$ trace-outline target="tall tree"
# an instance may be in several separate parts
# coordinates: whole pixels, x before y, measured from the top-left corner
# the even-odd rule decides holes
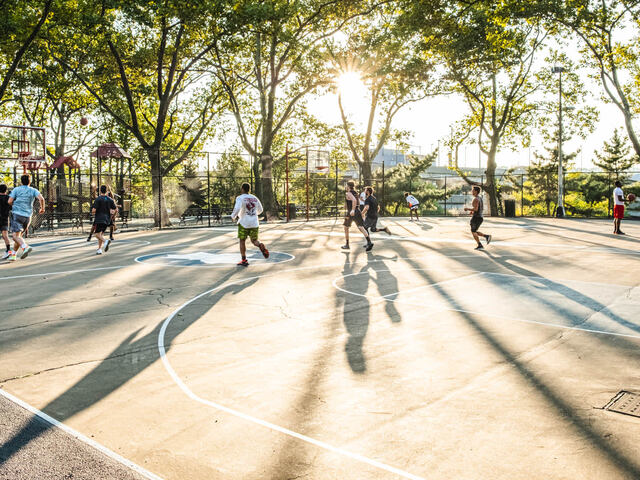
[[[408,37],[395,28],[388,18],[393,12],[380,13],[372,15],[349,30],[348,37],[337,48],[334,54],[337,97],[343,128],[352,157],[359,167],[365,185],[370,185],[372,178],[372,162],[393,134],[392,125],[394,118],[401,109],[428,96],[436,93],[437,88],[433,73],[435,69],[433,58],[423,54],[417,47],[414,37]],[[364,122],[353,121],[353,117],[344,106],[341,79],[360,76],[369,101],[368,115]],[[347,91],[347,96],[355,93]]]
[[[18,71],[25,56],[50,16],[54,0],[35,0],[31,1],[17,0],[1,0],[0,5],[1,14],[0,19],[0,104],[2,104],[14,74]]]
[[[220,98],[221,93],[213,79],[202,67],[203,58],[214,48],[216,36],[224,34],[223,20],[228,3],[217,1],[168,0],[161,2],[151,2],[136,0],[109,5],[97,0],[86,0],[80,8],[74,8],[76,2],[68,2],[64,18],[58,20],[59,27],[49,32],[50,49],[62,67],[73,75],[96,100],[100,108],[131,133],[146,153],[151,170],[155,223],[158,227],[169,222],[161,193],[162,177],[184,161],[192,150],[202,143],[203,136],[223,108]],[[164,159],[163,149],[181,152]]]
[[[550,146],[544,147],[545,153],[541,154],[537,152],[533,154],[535,158],[527,169],[527,187],[532,194],[535,200],[542,201],[545,205],[547,215],[552,216],[551,206],[557,202],[558,194],[558,164],[559,160],[558,141],[558,131],[549,140]],[[567,167],[576,156],[575,152],[569,153],[563,152],[563,172],[566,172]],[[568,140],[567,136],[562,140]]]
[[[273,147],[277,137],[300,105],[301,100],[320,86],[328,83],[327,60],[323,46],[324,42],[338,32],[355,17],[367,11],[367,2],[360,0],[275,0],[260,3],[250,0],[236,1],[228,22],[239,27],[232,35],[218,40],[210,57],[212,66],[224,88],[237,125],[238,134],[243,147],[254,159],[254,171],[257,181],[256,192],[261,196],[267,217],[277,216],[273,185]]]
[[[619,130],[615,129],[610,141],[604,141],[602,152],[595,151],[597,161],[593,161],[594,165],[600,168],[608,174],[611,174],[614,180],[618,180],[624,176],[624,172],[628,170],[637,163],[637,159],[630,155],[630,146],[620,137]]]
[[[407,23],[423,35],[423,43],[438,53],[446,64],[448,79],[452,82],[454,91],[463,97],[469,109],[469,114],[457,125],[460,129],[452,140],[452,144],[460,143],[461,139],[474,137],[487,161],[484,188],[488,195],[491,215],[498,215],[498,194],[495,176],[497,151],[506,144],[528,140],[536,109],[532,96],[539,88],[533,77],[534,63],[546,37],[544,26],[538,21],[520,19],[514,14],[519,10],[513,2],[440,2],[425,0],[409,3]]]
[[[640,91],[637,86],[640,79],[640,59],[637,42],[640,38],[640,2],[624,0],[565,0],[561,1],[541,0],[532,3],[542,10],[533,10],[533,15],[538,16],[541,12],[560,24],[567,30],[576,34],[581,41],[583,62],[593,73],[593,77],[601,82],[604,92],[603,99],[612,103],[619,109],[623,116],[627,133],[636,154],[640,158],[640,142],[633,123],[634,118],[640,110]]]

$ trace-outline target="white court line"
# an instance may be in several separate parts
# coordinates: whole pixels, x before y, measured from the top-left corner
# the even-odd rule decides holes
[[[604,252],[610,250],[615,253],[616,250],[625,250],[618,247],[593,247],[585,245],[547,243],[520,242],[493,240],[490,245],[516,247],[536,247],[559,248],[578,250],[588,250],[592,248],[597,249]],[[376,241],[400,240],[418,243],[439,243],[462,244],[471,244],[475,241],[471,239],[458,239],[434,237],[411,237],[395,235],[385,236],[376,237]],[[313,234],[322,236],[339,237],[345,236],[342,232],[326,232],[318,230],[283,230],[275,229],[264,229],[263,234],[270,233],[297,235],[306,235]]]
[[[640,338],[640,335],[626,334],[587,328],[570,326],[559,324],[530,320],[508,316],[470,310],[447,307],[443,307],[435,312],[436,313],[443,311],[452,311],[490,317],[498,318],[503,320],[514,321],[570,330],[576,330],[591,333],[601,334],[631,338]],[[470,277],[478,275],[495,275],[513,277],[524,279],[540,279],[557,283],[565,282],[568,283],[579,283],[611,287],[618,287],[630,290],[637,287],[633,285],[609,284],[576,280],[553,280],[548,278],[542,277],[478,271],[478,273],[464,276],[437,283],[424,285],[423,287],[428,287],[450,283]],[[336,278],[332,283],[335,288],[347,294],[374,299],[381,299],[416,306],[427,306],[424,304],[403,300],[387,298],[388,297],[406,292],[400,291],[383,296],[368,295],[350,291],[337,286],[336,282],[349,276],[365,274],[370,272],[360,272]],[[395,270],[416,270],[420,271],[428,269],[410,267]],[[392,270],[376,270],[380,272]]]
[[[176,254],[175,250],[170,252],[164,252],[142,255],[134,258],[134,262],[142,265],[177,268],[195,268],[193,267],[202,268],[222,268],[237,267],[236,263],[230,263],[190,265],[177,265],[148,262],[141,260],[144,257],[152,257],[156,256]],[[269,262],[268,259],[259,258],[256,263],[250,263],[251,266],[274,265],[284,263],[286,263],[295,259],[295,255],[286,252],[270,251],[270,253],[276,253],[288,256],[287,260]],[[198,250],[190,253],[206,253],[208,250]],[[234,249],[231,253],[239,255],[239,253]],[[218,252],[222,254],[227,252]],[[153,258],[148,259],[152,260]]]
[[[266,277],[270,277],[289,272],[335,266],[344,264],[327,264],[294,268],[270,274],[258,275],[226,283],[206,291],[194,297],[180,306],[169,315],[163,323],[158,336],[158,350],[164,366],[173,380],[188,397],[195,401],[245,420],[298,439],[335,453],[389,472],[411,480],[425,480],[424,478],[364,456],[329,444],[286,428],[202,398],[195,394],[182,380],[175,371],[167,358],[164,340],[167,328],[174,317],[185,307],[204,296],[229,286]],[[389,259],[373,260],[367,263],[382,261]]]
[[[82,442],[94,448],[112,459],[145,477],[152,480],[162,480],[162,478],[150,472],[142,467],[114,452],[106,447],[82,434],[61,422],[21,400],[13,395],[0,388],[0,395],[23,408],[48,423],[58,428]]]
[[[484,316],[496,318],[503,320],[514,321],[539,325],[562,329],[570,330],[583,331],[589,333],[593,333],[600,334],[623,337],[640,339],[640,335],[626,334],[600,330],[580,327],[568,326],[560,324],[542,322],[533,320],[529,320],[521,318],[516,318],[509,316],[495,314],[484,312],[480,312],[471,310],[443,307],[441,310],[458,312],[463,313],[467,313],[480,316]]]
[[[485,272],[479,272],[439,282],[426,284],[404,291],[400,291],[385,295],[371,295],[358,293],[344,289],[338,286],[336,282],[341,279],[344,279],[350,276],[355,276],[370,273],[368,272],[359,272],[338,277],[333,280],[332,284],[334,288],[345,293],[356,296],[373,299],[381,299],[403,303],[409,303],[411,302],[404,302],[397,299],[388,298],[397,295],[407,293],[421,289],[443,285],[483,274]],[[412,268],[410,269],[397,269],[400,270],[425,270],[427,269]],[[425,304],[411,303],[413,305],[420,306],[426,306]],[[377,270],[377,272],[385,272],[383,271],[391,272],[391,270]]]

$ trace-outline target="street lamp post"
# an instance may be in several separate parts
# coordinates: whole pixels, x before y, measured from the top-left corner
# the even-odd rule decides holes
[[[563,139],[562,94],[562,73],[566,70],[561,66],[554,66],[552,69],[552,73],[559,73],[559,107],[558,116],[559,120],[558,147],[558,196],[556,212],[556,217],[561,218],[565,216],[564,201],[564,191],[563,168],[562,139]]]

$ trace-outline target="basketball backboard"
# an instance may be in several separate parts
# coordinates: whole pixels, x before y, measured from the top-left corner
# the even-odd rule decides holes
[[[46,132],[44,128],[38,127],[7,125],[0,124],[0,161],[6,161],[19,163],[29,169],[35,169],[46,163]]]

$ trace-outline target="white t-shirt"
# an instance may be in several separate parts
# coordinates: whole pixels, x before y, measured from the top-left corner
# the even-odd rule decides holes
[[[624,194],[622,188],[618,187],[616,187],[613,191],[613,195],[614,205],[624,205],[624,202],[619,200],[618,196],[621,196],[624,200]]]
[[[419,203],[417,199],[412,195],[408,195],[406,198],[406,201],[412,206],[418,205]]]
[[[362,207],[365,203],[366,197],[366,193],[364,191],[360,193],[359,198],[359,203]]]
[[[258,216],[263,212],[263,207],[259,199],[255,196],[251,194],[241,194],[236,199],[234,209],[231,215],[233,219],[239,218],[239,224],[246,228],[257,228],[259,224]]]

